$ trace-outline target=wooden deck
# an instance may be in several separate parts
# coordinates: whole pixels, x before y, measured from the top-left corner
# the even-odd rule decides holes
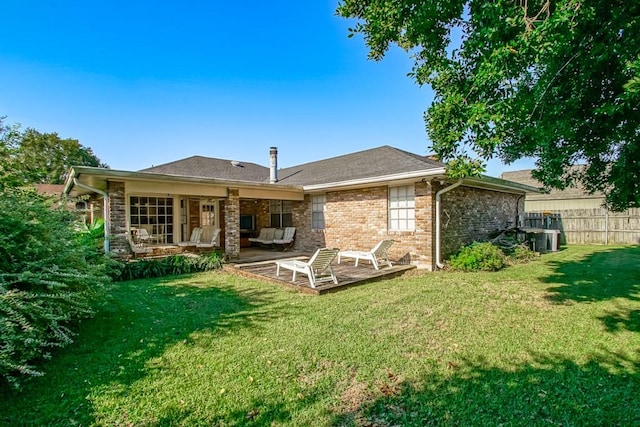
[[[361,261],[357,267],[354,266],[354,261],[350,259],[343,259],[341,264],[334,262],[333,269],[338,279],[338,284],[328,283],[318,284],[316,288],[311,288],[307,276],[303,274],[297,274],[296,281],[292,282],[292,271],[281,269],[280,276],[276,277],[276,260],[291,259],[308,260],[312,254],[296,252],[281,253],[266,251],[266,253],[250,256],[248,251],[242,254],[239,260],[229,262],[224,267],[226,271],[243,276],[264,280],[305,293],[318,295],[368,283],[378,280],[394,277],[416,268],[412,265],[395,265],[391,267],[384,267],[377,270],[365,261]],[[264,259],[258,259],[261,255]]]

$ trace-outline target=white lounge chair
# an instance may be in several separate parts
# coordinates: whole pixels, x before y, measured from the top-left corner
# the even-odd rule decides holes
[[[200,227],[194,227],[192,230],[190,238],[188,241],[178,242],[178,245],[182,247],[195,246],[200,242],[201,236],[204,230]]]
[[[285,227],[284,232],[282,238],[278,239],[279,238],[274,238],[273,243],[274,246],[281,246],[285,252],[289,248],[293,245],[296,231],[296,227]]]
[[[127,234],[126,239],[130,250],[134,257],[134,258],[139,255],[143,256],[145,255],[152,254],[153,250],[145,245],[144,243],[140,242],[134,242],[131,235]]]
[[[154,242],[157,243],[158,241],[158,237],[154,235],[149,234],[148,230],[143,227],[141,227],[137,229],[137,238],[138,242],[146,243],[146,244]]]
[[[273,244],[275,240],[279,240],[283,239],[284,234],[284,230],[282,229],[275,229],[273,237],[271,240],[266,240],[260,243],[262,243],[268,245],[269,245]]]
[[[378,270],[381,263],[387,263],[390,268],[392,264],[388,257],[387,252],[389,248],[394,242],[394,240],[382,240],[370,251],[354,251],[356,250],[341,251],[338,255],[338,264],[340,264],[342,258],[355,258],[355,266],[357,267],[360,259],[369,260],[373,265],[376,270]]]
[[[276,261],[277,269],[276,276],[279,276],[281,268],[292,270],[293,274],[292,281],[295,282],[296,277],[296,273],[307,274],[311,288],[315,288],[317,283],[332,281],[335,285],[339,283],[333,271],[331,264],[339,252],[339,249],[331,248],[322,248],[317,250],[308,262],[296,260],[292,260]]]
[[[199,248],[210,248],[219,247],[218,240],[221,230],[220,228],[215,228],[212,226],[203,226],[201,235],[200,240],[196,245]]]

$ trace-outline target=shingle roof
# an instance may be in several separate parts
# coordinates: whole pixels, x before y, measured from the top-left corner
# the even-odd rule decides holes
[[[603,197],[601,193],[590,194],[580,185],[574,187],[570,187],[564,190],[551,189],[549,193],[531,194],[527,195],[528,200],[545,200],[560,199],[564,200],[573,199],[596,198]],[[527,170],[512,171],[504,172],[501,176],[502,179],[520,183],[534,187],[541,187],[544,185],[534,178],[533,178],[531,169],[525,169]]]
[[[106,188],[106,177],[113,175],[121,178],[134,177],[138,179],[155,176],[155,179],[176,180],[180,177],[185,181],[195,182],[236,181],[240,184],[264,186],[301,187],[310,191],[318,189],[386,181],[391,182],[405,178],[434,177],[444,173],[445,164],[429,158],[388,146],[382,146],[371,149],[286,168],[278,170],[279,180],[276,184],[269,184],[270,168],[254,164],[200,156],[195,156],[141,170],[137,172],[121,171],[90,167],[75,167],[71,178],[87,175],[88,184],[95,188]],[[537,192],[537,188],[500,179],[483,176],[465,179],[465,185],[475,186],[481,188],[498,189],[498,191]],[[68,178],[65,188],[65,193],[71,191],[73,181]]]
[[[267,182],[269,179],[269,168],[252,163],[241,162],[200,156],[193,156],[188,158],[183,159],[141,170],[139,172],[148,172],[162,174],[194,177],[211,178],[225,180],[235,180],[253,182]]]
[[[282,169],[278,171],[279,183],[294,185],[306,185],[323,184],[370,178],[380,177],[407,172],[420,171],[441,168],[445,165],[437,161],[389,146],[380,147]]]
[[[383,146],[375,148],[278,170],[278,183],[289,185],[308,185],[332,183],[361,179],[380,177],[407,172],[420,171],[441,168],[445,165],[437,161],[389,146]],[[268,182],[270,173],[269,168],[252,163],[239,162],[239,166],[234,166],[234,161],[198,156],[188,158],[141,170],[140,172],[148,172],[171,175],[245,181],[252,182]]]
[[[36,190],[38,194],[51,195],[61,195],[65,187],[64,184],[36,184]]]

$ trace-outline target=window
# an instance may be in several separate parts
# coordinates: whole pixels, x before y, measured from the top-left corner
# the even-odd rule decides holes
[[[211,225],[216,225],[215,210],[215,204],[211,203],[201,203],[200,220],[200,226]]]
[[[409,186],[395,187],[389,187],[388,199],[389,215],[389,229],[395,231],[415,231],[415,210],[414,189],[413,184]]]
[[[320,230],[325,228],[325,221],[326,199],[326,195],[318,195],[312,197],[312,229]]]
[[[90,210],[88,202],[84,201],[78,201],[75,205],[75,210],[78,212],[86,212]]]
[[[293,226],[292,215],[292,201],[271,200],[269,204],[271,227],[277,228],[288,227]]]
[[[75,209],[79,216],[83,221],[84,223],[91,224],[93,221],[93,217],[90,204],[86,201],[78,201],[75,205]]]
[[[144,197],[132,196],[130,199],[130,223],[132,228],[145,228],[149,234],[157,237],[158,242],[169,243],[173,243],[173,198],[153,197]]]

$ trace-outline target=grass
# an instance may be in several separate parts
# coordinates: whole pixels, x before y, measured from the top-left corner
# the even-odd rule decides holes
[[[82,324],[76,344],[59,352],[45,366],[46,375],[29,382],[22,391],[0,390],[0,422],[7,425],[212,426],[268,425],[283,426],[565,425],[640,425],[640,247],[574,247],[495,273],[416,273],[319,297],[299,294],[276,286],[217,272],[170,278],[126,282],[113,285],[111,297],[95,318]]]

